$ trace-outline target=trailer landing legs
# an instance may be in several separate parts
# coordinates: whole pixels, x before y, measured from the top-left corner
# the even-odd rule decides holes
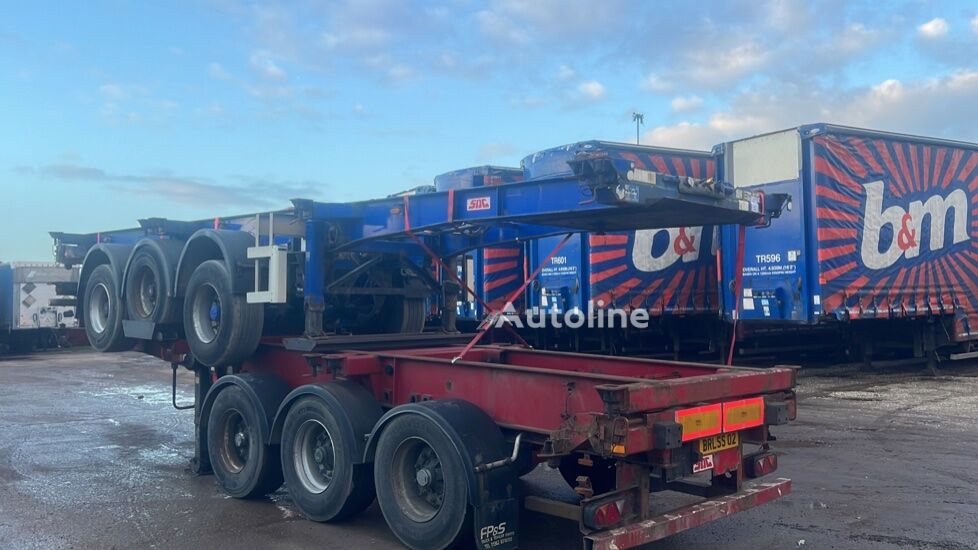
[[[190,471],[197,475],[208,475],[213,473],[210,464],[206,443],[203,439],[201,420],[203,403],[214,382],[211,369],[194,361],[189,368],[193,370],[195,375],[194,406],[194,425],[195,429],[194,440],[194,455],[190,462]],[[174,371],[174,389],[175,383],[176,364],[172,364]]]

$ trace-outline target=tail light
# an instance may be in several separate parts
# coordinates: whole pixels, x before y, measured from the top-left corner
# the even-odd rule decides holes
[[[767,475],[777,470],[778,464],[777,455],[765,452],[748,456],[744,458],[745,475],[750,478],[755,478]]]
[[[610,528],[618,524],[622,521],[625,505],[625,499],[620,499],[608,501],[599,501],[585,506],[583,512],[583,521],[586,526],[592,529],[598,530]]]

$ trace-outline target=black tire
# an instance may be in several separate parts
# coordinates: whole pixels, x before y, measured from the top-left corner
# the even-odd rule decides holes
[[[194,357],[206,366],[221,367],[238,364],[252,355],[259,344],[263,328],[264,312],[262,304],[248,304],[244,294],[232,294],[230,288],[230,275],[223,261],[208,260],[198,266],[189,279],[183,306],[183,325],[189,347]]]
[[[401,542],[412,549],[441,549],[455,547],[472,536],[470,507],[468,501],[467,473],[463,462],[451,440],[435,423],[419,415],[406,414],[393,419],[379,436],[374,465],[374,477],[379,504],[388,525]],[[419,469],[427,471],[428,487],[423,489],[419,483]]]
[[[425,304],[424,299],[396,296],[388,298],[385,308],[384,316],[386,321],[385,332],[390,333],[419,333],[423,331],[426,317]],[[403,282],[404,288],[423,288],[423,283],[416,279],[408,279]]]
[[[579,460],[584,456],[576,453],[562,457],[558,468],[562,476],[571,488],[577,487],[577,477],[582,476],[589,477],[595,495],[603,494],[614,489],[616,485],[616,470],[614,461],[608,460],[598,456],[591,455],[590,460],[594,465],[581,464]]]
[[[260,497],[276,490],[282,485],[283,480],[278,446],[268,445],[260,426],[259,413],[240,387],[232,385],[221,391],[214,400],[207,424],[207,447],[212,468],[220,486],[230,496],[243,499]]]
[[[392,333],[419,333],[423,331],[425,320],[425,303],[423,299],[418,299],[399,297],[389,300],[389,307],[384,309],[389,313],[385,315],[387,321],[385,332]]]
[[[98,351],[106,352],[119,351],[132,347],[132,341],[125,338],[122,325],[123,317],[123,309],[119,296],[119,282],[113,269],[107,264],[101,264],[93,270],[86,283],[83,304],[85,329],[90,345]]]
[[[320,398],[310,396],[299,399],[290,409],[283,424],[281,446],[281,460],[284,479],[295,504],[306,517],[314,521],[322,522],[347,520],[367,508],[375,498],[373,475],[371,464],[354,464],[352,454],[357,447],[356,442],[347,440],[337,419],[327,406]]]
[[[126,294],[125,301],[128,319],[158,323],[172,322],[176,320],[179,308],[170,295],[171,291],[167,284],[164,268],[157,256],[148,248],[144,247],[137,250],[131,259],[125,283]]]

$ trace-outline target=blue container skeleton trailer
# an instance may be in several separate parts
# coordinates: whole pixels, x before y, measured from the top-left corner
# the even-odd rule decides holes
[[[78,299],[81,320],[91,345],[102,352],[130,349],[141,341],[182,337],[192,327],[195,357],[206,364],[233,364],[252,354],[262,335],[296,334],[310,329],[304,326],[303,291],[310,283],[298,260],[309,247],[325,247],[335,236],[332,232],[322,236],[324,242],[306,236],[305,221],[295,207],[281,210],[188,221],[153,218],[139,220],[139,227],[85,234],[54,233],[56,261],[68,266],[81,265]],[[385,249],[377,251],[345,251],[335,254],[317,270],[316,278],[329,276],[328,299],[313,306],[321,313],[316,331],[336,334],[421,333],[426,320],[425,300],[430,294],[411,259],[424,256],[418,249],[411,257]],[[204,263],[213,273],[193,276]],[[241,333],[241,324],[253,327],[248,334]],[[184,304],[187,295],[195,296],[193,304]],[[401,195],[382,200],[401,201]],[[385,220],[377,220],[371,227],[380,226]],[[224,281],[219,285],[203,279]],[[239,326],[229,329],[231,320]],[[251,316],[237,317],[247,311]]]
[[[656,337],[648,333],[639,346],[633,335],[627,350],[622,348],[626,334],[621,328],[592,330],[554,330],[553,326],[531,333],[537,344],[546,347],[557,345],[571,349],[639,352],[641,347],[678,351],[682,347],[713,347],[718,329],[719,310],[715,226],[686,226],[682,227],[603,233],[579,233],[570,238],[547,263],[528,289],[528,306],[539,310],[561,313],[575,309],[586,311],[590,301],[594,310],[610,308],[644,309],[649,312]],[[695,178],[714,178],[716,162],[711,152],[591,140],[548,149],[527,156],[521,163],[527,181],[574,177],[568,162],[581,154],[600,154],[626,162],[635,170]],[[562,237],[548,237],[529,242],[529,266],[536,267],[558,244]]]
[[[492,310],[501,310],[512,295],[522,285],[525,275],[525,258],[522,243],[514,243],[501,246],[489,247],[465,253],[457,267],[457,272],[468,288],[474,290]],[[443,191],[516,183],[524,180],[523,169],[517,168],[485,165],[457,170],[438,175],[434,179],[435,191]],[[488,313],[474,294],[463,289],[458,304],[458,317],[460,321],[479,322]],[[514,300],[514,308],[522,308],[522,296]]]
[[[788,193],[792,198],[791,208],[779,218],[777,231],[745,230],[742,290],[735,297],[731,290],[737,273],[733,254],[724,254],[722,261],[725,318],[739,317],[742,338],[759,342],[769,334],[786,343],[785,334],[798,331],[811,344],[813,332],[827,335],[826,341],[845,344],[845,352],[861,355],[866,360],[885,351],[935,359],[935,350],[942,346],[968,352],[978,335],[978,256],[974,244],[978,235],[978,144],[821,124],[814,124],[719,145],[723,160],[720,174],[736,188]],[[736,227],[723,229],[722,251],[735,250],[739,243]]]
[[[768,428],[795,419],[795,372],[786,368],[764,370],[541,351],[512,346],[476,346],[478,338],[462,334],[468,345],[444,346],[449,331],[417,335],[425,297],[440,287],[425,257],[446,276],[455,276],[453,260],[470,250],[574,231],[618,231],[676,226],[691,219],[713,223],[764,224],[778,215],[785,196],[766,197],[709,181],[639,173],[616,158],[586,157],[573,160],[579,180],[555,179],[421,193],[350,203],[293,200],[293,208],[247,216],[192,221],[142,220],[140,228],[93,234],[54,234],[59,263],[81,264],[79,304],[92,346],[107,352],[139,339],[141,349],[169,361],[175,374],[180,364],[195,371],[193,471],[213,474],[227,495],[247,499],[269,494],[285,483],[297,508],[313,521],[347,520],[377,500],[391,531],[411,549],[450,548],[468,539],[482,549],[507,550],[518,546],[519,506],[578,520],[588,549],[631,548],[778,498],[790,492],[790,480],[749,481],[775,472],[778,457],[767,450]],[[571,504],[543,496],[521,499],[518,475],[539,460],[559,461],[562,476],[586,498]],[[369,315],[385,325],[396,321],[398,334],[350,335],[333,332],[339,314]],[[707,499],[669,511],[649,507],[653,483]],[[443,292],[445,310],[454,310],[451,293]],[[356,297],[392,298],[378,303]],[[297,313],[297,329],[287,323]]]

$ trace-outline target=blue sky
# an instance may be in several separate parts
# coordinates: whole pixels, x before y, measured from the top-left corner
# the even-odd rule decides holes
[[[0,118],[5,133],[0,150],[0,260],[50,260],[49,230],[84,232],[131,226],[141,217],[199,218],[284,206],[292,196],[341,201],[380,196],[428,182],[438,173],[479,164],[515,165],[534,150],[585,139],[634,140],[633,110],[645,113],[642,143],[705,149],[718,142],[808,122],[822,121],[978,141],[978,6],[968,2],[852,2],[732,1],[676,4],[615,0],[596,2],[529,0],[418,2],[386,0],[262,3],[217,0],[208,2],[24,2],[8,4],[0,24]]]

